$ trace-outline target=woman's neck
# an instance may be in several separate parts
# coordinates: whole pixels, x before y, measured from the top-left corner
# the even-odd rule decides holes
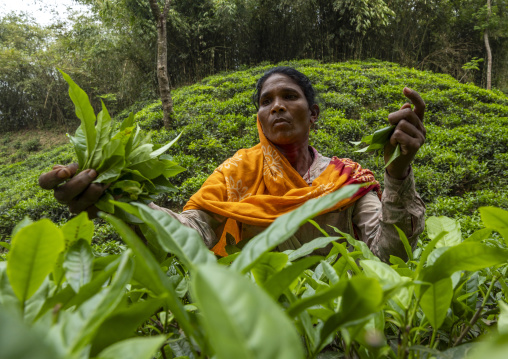
[[[284,156],[289,162],[294,169],[303,177],[305,176],[313,162],[313,158],[310,152],[311,150],[308,145],[308,143],[303,144],[305,145],[300,146],[290,145],[276,146],[277,148]]]

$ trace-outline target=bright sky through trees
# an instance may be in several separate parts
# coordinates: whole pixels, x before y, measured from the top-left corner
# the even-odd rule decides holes
[[[14,0],[16,1],[8,0],[0,2],[0,18],[11,11],[20,12],[28,12],[40,25],[49,25],[56,19],[65,19],[68,12],[68,8],[75,10],[86,9],[86,7],[77,3],[72,0]]]

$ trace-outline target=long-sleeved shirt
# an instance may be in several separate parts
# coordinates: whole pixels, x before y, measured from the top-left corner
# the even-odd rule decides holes
[[[394,224],[404,232],[413,248],[416,246],[418,236],[424,229],[425,206],[415,189],[412,169],[410,173],[404,180],[394,179],[385,172],[384,190],[380,201],[375,192],[370,192],[355,202],[354,205],[342,211],[334,211],[323,214],[313,219],[331,236],[337,236],[332,226],[366,243],[374,254],[384,261],[388,262],[390,255],[407,258],[404,247]],[[164,211],[185,225],[198,231],[208,248],[212,248],[219,240],[226,218],[204,210],[188,210],[178,214],[168,209],[160,207],[152,203],[149,207]],[[297,249],[305,243],[323,235],[312,223],[306,223],[289,239],[278,246],[278,250]],[[326,169],[331,159],[323,156],[313,149],[314,153],[314,160],[308,171],[303,178],[309,185]],[[248,240],[262,231],[264,227],[242,224],[242,240]],[[324,255],[330,250],[330,245],[315,252]]]

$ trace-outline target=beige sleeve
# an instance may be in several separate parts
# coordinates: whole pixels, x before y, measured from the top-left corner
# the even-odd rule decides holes
[[[416,246],[418,235],[423,232],[424,226],[425,205],[415,189],[412,169],[410,173],[404,180],[394,179],[385,173],[385,188],[380,202],[375,192],[371,192],[356,202],[353,212],[353,223],[361,240],[367,243],[372,252],[385,262],[389,261],[390,254],[407,260],[407,256],[402,242],[394,226],[395,225],[403,231],[407,237],[410,244],[414,250]]]
[[[218,215],[212,215],[208,212],[201,210],[188,210],[178,214],[166,208],[158,206],[153,203],[149,203],[150,208],[163,211],[180,222],[187,227],[195,229],[201,236],[205,244],[209,249],[213,248],[220,238],[218,238],[217,232],[221,226],[225,223],[226,218]]]

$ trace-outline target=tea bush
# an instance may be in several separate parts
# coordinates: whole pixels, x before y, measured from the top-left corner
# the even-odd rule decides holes
[[[403,236],[409,261],[391,255],[390,264],[381,262],[363,243],[346,234],[337,233],[338,237],[317,238],[298,249],[279,252],[270,252],[294,234],[300,225],[358,190],[359,185],[350,185],[322,198],[310,200],[294,211],[280,217],[233,255],[218,259],[207,249],[197,233],[166,214],[138,203],[115,204],[144,222],[145,243],[121,220],[105,213],[100,214],[120,235],[126,246],[105,249],[110,241],[99,247],[114,253],[103,256],[92,249],[93,225],[84,212],[59,227],[45,218],[34,223],[26,219],[16,225],[11,244],[0,243],[9,249],[8,260],[0,263],[0,345],[3,359],[67,359],[214,358],[221,359],[244,358],[258,359],[349,358],[373,359],[388,358],[503,358],[508,348],[508,287],[506,281],[508,266],[508,212],[494,207],[481,207],[480,212],[484,227],[468,238],[463,238],[457,222],[447,217],[429,217],[426,222],[428,240],[413,252]],[[331,242],[334,246],[327,256],[308,255],[315,249],[324,247]]]
[[[297,68],[309,77],[318,91],[321,110],[317,133],[311,133],[311,144],[323,154],[329,156],[349,157],[374,171],[378,180],[383,181],[383,168],[372,155],[357,153],[349,141],[358,141],[362,136],[385,126],[388,113],[397,110],[406,100],[402,93],[403,86],[409,86],[421,94],[427,105],[425,119],[427,138],[413,165],[417,189],[433,215],[447,214],[467,223],[461,228],[468,233],[479,226],[477,209],[484,202],[471,200],[476,196],[489,191],[501,194],[491,196],[486,204],[507,208],[506,197],[508,190],[508,98],[498,90],[488,91],[470,84],[460,84],[450,76],[401,67],[396,64],[377,61],[322,64],[312,60],[281,63]],[[165,143],[174,138],[183,130],[183,135],[171,150],[174,160],[188,169],[171,180],[179,186],[179,191],[159,198],[159,203],[175,210],[181,209],[187,200],[222,161],[231,156],[240,148],[251,147],[257,143],[256,110],[251,100],[256,80],[273,65],[264,65],[239,71],[211,76],[196,84],[172,90],[174,107],[172,128],[168,131],[162,128],[162,111],[160,102],[136,104],[131,108],[137,112],[136,121],[142,128],[153,130],[152,140],[156,143]],[[15,163],[0,165],[1,186],[0,199],[0,234],[4,240],[8,238],[15,223],[27,213],[34,219],[48,217],[57,222],[66,220],[69,216],[61,206],[51,199],[51,193],[38,189],[36,178],[56,163],[66,164],[74,161],[68,145],[44,153],[30,154],[28,158]],[[130,108],[117,116],[117,122],[126,117]],[[445,209],[445,203],[453,203],[452,210]]]

